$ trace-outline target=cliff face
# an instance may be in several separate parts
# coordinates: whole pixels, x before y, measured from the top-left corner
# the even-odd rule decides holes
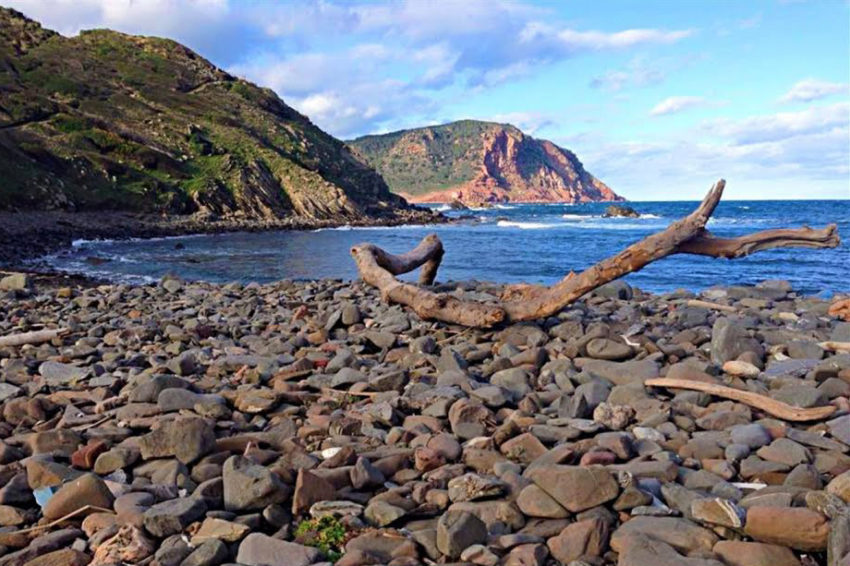
[[[340,141],[318,129],[308,119],[283,103],[273,92],[227,74],[181,44],[165,39],[131,36],[107,30],[94,30],[69,38],[45,29],[16,11],[0,9],[0,209],[124,210],[179,213],[201,212],[250,218],[295,216],[305,218],[351,220],[368,217],[393,216],[408,207],[402,198],[391,193],[382,178]]]
[[[402,131],[383,135],[361,137],[349,142],[355,151],[379,171],[394,191],[415,202],[448,202],[456,199],[468,204],[484,202],[580,202],[625,200],[585,170],[575,154],[548,141],[532,138],[511,125],[466,120],[443,125]]]

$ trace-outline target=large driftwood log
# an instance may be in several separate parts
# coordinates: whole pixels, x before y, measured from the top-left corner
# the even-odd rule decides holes
[[[551,286],[527,285],[510,285],[505,288],[498,303],[493,304],[462,300],[446,294],[439,294],[423,287],[399,281],[395,276],[423,266],[419,281],[421,285],[430,285],[434,280],[444,252],[442,244],[435,234],[428,235],[416,248],[405,254],[393,255],[371,244],[362,244],[352,247],[351,252],[363,280],[379,289],[384,300],[410,306],[422,319],[432,319],[474,327],[489,327],[499,323],[537,319],[555,314],[587,293],[611,281],[641,269],[652,262],[674,254],[683,253],[733,259],[771,248],[788,247],[825,248],[836,247],[840,241],[835,223],[821,229],[804,228],[767,230],[735,238],[717,238],[704,228],[721,198],[726,182],[721,179],[712,188],[697,209],[689,215],[673,223],[664,230],[647,237],[578,274],[571,272],[559,282]]]

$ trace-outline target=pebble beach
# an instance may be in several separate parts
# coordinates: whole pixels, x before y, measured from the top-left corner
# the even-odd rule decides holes
[[[126,285],[34,280],[15,274],[0,283],[0,337],[54,328],[65,331],[47,342],[0,347],[0,566],[153,564],[158,566],[444,564],[527,566],[774,566],[846,564],[850,550],[850,355],[839,348],[850,341],[850,324],[828,311],[834,299],[800,296],[784,281],[650,295],[619,281],[597,290],[554,318],[483,331],[424,321],[399,306],[386,305],[365,283],[335,280],[221,285],[166,278],[154,285]],[[644,382],[659,377],[693,380],[753,392],[798,408],[835,407],[828,417],[808,422],[784,421],[749,405],[695,391],[651,387]],[[487,302],[498,294],[499,285],[470,282],[444,285],[441,290]]]

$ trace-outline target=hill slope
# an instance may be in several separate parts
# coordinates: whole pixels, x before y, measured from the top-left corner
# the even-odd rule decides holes
[[[365,136],[348,142],[356,152],[379,171],[393,191],[417,202],[446,202],[457,199],[468,204],[491,201],[534,202],[577,202],[623,200],[604,184],[587,172],[574,154],[548,141],[532,138],[511,125],[469,120],[464,120],[448,124],[402,131],[381,135]]]
[[[296,217],[347,221],[365,217],[392,216],[407,206],[371,167],[352,154],[347,145],[318,129],[308,119],[283,103],[274,93],[227,74],[181,44],[165,39],[131,36],[107,30],[92,30],[69,38],[45,29],[16,11],[0,8],[0,178],[0,209],[123,210],[180,213],[202,212],[248,218]]]

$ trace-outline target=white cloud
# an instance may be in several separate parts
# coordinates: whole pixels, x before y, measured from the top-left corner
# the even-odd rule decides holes
[[[650,111],[650,115],[655,116],[659,116],[677,113],[694,108],[710,106],[716,104],[700,96],[674,96],[665,99],[660,102]]]
[[[671,68],[680,66],[680,64],[674,64],[666,59],[650,61],[643,57],[635,57],[622,69],[607,71],[591,79],[589,86],[610,92],[619,92],[628,87],[645,87],[663,82]]]
[[[789,91],[779,99],[782,103],[803,102],[809,102],[827,97],[836,94],[846,94],[850,93],[850,86],[846,83],[838,83],[809,78],[795,83]]]
[[[108,27],[129,33],[166,36],[178,40],[237,75],[269,87],[332,134],[346,136],[411,125],[410,120],[425,121],[435,117],[431,112],[444,102],[543,72],[547,65],[589,52],[627,50],[642,46],[673,44],[692,35],[692,30],[632,29],[588,30],[560,23],[552,8],[513,0],[442,0],[438,5],[420,0],[347,2],[337,1],[240,2],[236,0],[6,0],[10,4],[68,35],[85,28]],[[339,107],[329,108],[329,100]]]
[[[650,28],[638,29],[631,29],[615,32],[587,31],[581,31],[569,28],[562,29],[552,25],[534,21],[525,25],[520,34],[520,42],[526,44],[542,43],[547,42],[560,46],[571,52],[593,50],[623,49],[643,45],[675,43],[694,34],[693,30],[676,30],[670,31]]]
[[[569,49],[590,49],[595,50],[628,48],[643,44],[671,44],[690,36],[693,32],[689,30],[673,31],[668,31],[653,29],[633,29],[612,33],[606,33],[595,31],[582,32],[568,29],[558,32],[557,36]]]
[[[742,19],[737,22],[739,29],[743,30],[747,30],[754,29],[760,26],[764,15],[760,12],[749,18]]]
[[[842,102],[830,105],[811,107],[799,112],[785,112],[768,115],[749,117],[741,120],[721,119],[706,123],[703,129],[715,135],[732,140],[741,145],[755,144],[785,140],[800,136],[829,132],[837,129],[846,131],[850,125],[850,103]],[[842,145],[846,146],[850,142],[846,139]]]
[[[486,116],[479,118],[482,120],[513,125],[529,135],[535,136],[539,130],[555,125],[555,121],[553,117],[547,114],[539,112],[528,111],[526,112],[513,112],[497,114]]]
[[[729,198],[801,198],[845,198],[849,197],[847,181],[850,168],[850,105],[843,103],[798,113],[780,113],[711,121],[683,130],[662,140],[648,141],[613,141],[606,134],[589,133],[556,140],[578,153],[588,170],[622,194],[660,200],[701,198],[711,182],[723,176],[730,182]]]

